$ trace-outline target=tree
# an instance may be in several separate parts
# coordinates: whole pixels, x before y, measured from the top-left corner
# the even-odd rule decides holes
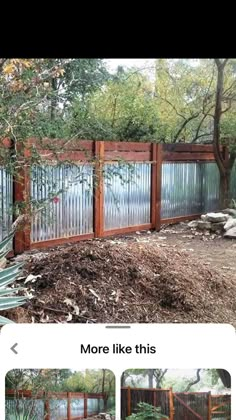
[[[141,381],[141,387],[142,385],[143,379],[147,380],[148,384],[148,388],[161,388],[164,378],[167,372],[167,369],[129,369],[124,372],[124,376],[122,377],[122,381],[123,385],[121,386],[125,386],[130,380],[132,386],[137,387],[139,386]]]
[[[211,136],[210,121],[210,117],[209,113],[212,108],[211,97],[211,89],[214,84],[214,69],[210,60],[204,60],[194,67],[190,60],[175,60],[157,59],[155,71],[155,94],[154,94],[156,110],[158,117],[159,125],[157,129],[162,141],[174,143],[181,141],[193,143],[203,141]]]
[[[193,381],[189,382],[185,390],[184,391],[184,392],[188,392],[192,386],[198,383],[198,381],[199,383],[201,379],[200,374],[201,369],[197,369],[196,373],[196,377]]]
[[[87,99],[86,106],[78,98],[73,105],[72,123],[73,131],[80,132],[83,136],[97,139],[101,138],[125,140],[136,139],[149,139],[154,136],[154,129],[156,117],[154,114],[152,94],[152,85],[150,81],[137,70],[131,70],[127,72],[119,69],[116,75],[107,81],[102,88],[97,90]]]
[[[221,121],[222,115],[228,111],[232,107],[232,102],[236,97],[236,93],[233,91],[236,86],[236,81],[234,80],[230,87],[224,90],[224,86],[225,70],[227,64],[229,60],[227,59],[222,60],[218,59],[215,59],[215,62],[217,70],[217,84],[215,98],[214,126],[213,137],[213,143],[214,153],[217,165],[219,169],[220,175],[220,204],[221,208],[227,207],[229,203],[230,197],[230,182],[232,169],[236,158],[236,146],[235,141],[231,148],[230,153],[229,159],[226,158],[221,148]],[[227,103],[226,107],[223,110],[223,104]]]

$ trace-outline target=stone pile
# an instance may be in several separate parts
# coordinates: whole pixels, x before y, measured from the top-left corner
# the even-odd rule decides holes
[[[112,415],[108,413],[99,413],[97,417],[98,419],[105,420],[115,420],[115,416]]]
[[[188,225],[190,228],[194,228],[205,231],[209,231],[214,232],[218,234],[223,234],[227,238],[236,238],[236,209],[226,209],[221,212],[215,212],[209,213],[202,215],[200,219],[191,221]]]

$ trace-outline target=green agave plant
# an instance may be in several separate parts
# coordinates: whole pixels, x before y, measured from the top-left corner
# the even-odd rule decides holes
[[[27,298],[20,296],[16,296],[16,293],[20,290],[22,290],[22,287],[12,288],[7,287],[12,284],[15,280],[19,274],[19,270],[25,263],[19,263],[14,265],[7,268],[0,269],[0,311],[6,310],[17,307],[26,303]],[[14,236],[14,232],[10,233],[0,244],[0,262],[4,260],[5,256],[9,253],[9,246]],[[14,322],[2,316],[0,316],[0,326],[8,323],[12,323]]]

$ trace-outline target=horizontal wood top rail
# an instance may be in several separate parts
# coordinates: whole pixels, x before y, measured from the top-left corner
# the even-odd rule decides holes
[[[135,391],[152,391],[152,392],[154,391],[165,392],[163,391],[167,392],[171,391],[170,387],[169,389],[159,388],[139,388],[125,387],[121,387],[121,390],[128,390],[128,389],[132,391],[132,390]]]
[[[118,142],[108,141],[104,141],[104,146],[105,152],[108,151],[140,151],[138,152],[145,151],[151,151],[151,143],[133,142]]]
[[[209,152],[205,153],[187,152],[180,153],[176,152],[163,152],[163,161],[170,161],[168,162],[177,161],[181,162],[184,161],[190,161],[194,162],[203,161],[215,161],[215,159],[214,154]]]
[[[119,160],[134,161],[138,162],[143,161],[150,161],[151,159],[151,152],[149,151],[143,151],[145,152],[139,151],[105,151],[105,160],[111,160],[115,161]]]
[[[44,391],[39,391],[35,393],[31,390],[17,390],[19,391],[11,390],[6,390],[5,395],[11,397],[15,397],[15,396],[27,398],[31,398],[33,397],[37,399],[41,398],[45,398],[45,396],[48,398],[65,399],[69,398],[67,397],[78,399],[103,399],[107,397],[107,393],[97,393],[75,392],[48,392],[47,391],[46,396]]]
[[[186,144],[188,143],[182,144],[174,144],[168,143],[170,144],[163,144],[163,151],[176,152],[180,153],[181,152],[195,152],[206,153],[213,152],[213,145],[211,144],[206,145],[204,144]],[[221,146],[221,151],[223,148],[223,146]]]

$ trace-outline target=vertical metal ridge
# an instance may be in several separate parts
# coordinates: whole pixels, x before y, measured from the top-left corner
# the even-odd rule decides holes
[[[148,163],[121,164],[115,163],[113,164],[106,164],[104,168],[104,198],[105,202],[104,211],[104,218],[105,230],[120,228],[142,224],[150,223],[151,189],[151,165]]]
[[[216,163],[164,163],[162,166],[162,192],[161,215],[162,218],[168,218],[188,215],[217,210],[219,203],[219,172]]]
[[[50,200],[43,211],[33,218],[31,236],[32,242],[36,242],[70,236],[74,236],[93,232],[93,167],[90,165],[71,165],[64,164],[57,166],[46,166],[38,167],[34,166],[32,169],[31,184],[31,197],[38,205],[42,204],[51,197],[58,193],[54,200]]]
[[[10,230],[13,219],[12,211],[13,209],[13,178],[11,174],[4,168],[0,167],[0,240],[7,236]]]

